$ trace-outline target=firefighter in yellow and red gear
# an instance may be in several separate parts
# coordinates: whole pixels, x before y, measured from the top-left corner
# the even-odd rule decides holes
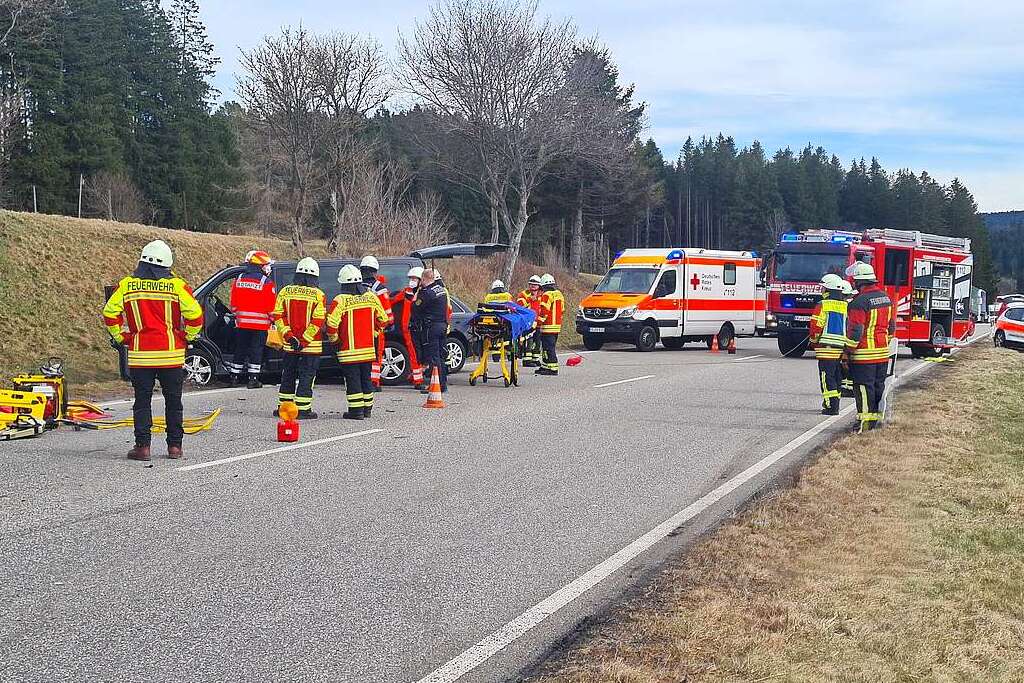
[[[273,261],[266,251],[250,251],[246,257],[245,269],[233,282],[230,294],[230,307],[233,314],[236,328],[234,349],[232,361],[224,364],[229,368],[231,385],[240,384],[243,373],[248,375],[248,388],[253,389],[262,387],[259,377],[262,369],[262,361],[268,333],[271,323],[271,314],[276,304],[276,288],[271,276]]]
[[[278,293],[275,307],[271,315],[274,324],[283,341],[283,360],[281,380],[278,396],[278,403],[291,402],[298,406],[298,419],[315,419],[319,416],[312,410],[313,400],[313,390],[323,348],[322,329],[326,319],[326,305],[325,294],[319,287],[319,264],[313,258],[305,257],[297,263],[292,284],[286,286]]]
[[[859,292],[848,305],[847,328],[846,332],[851,376],[854,386],[861,431],[873,429],[882,418],[880,403],[883,397],[888,367],[891,341],[895,331],[895,311],[892,301],[882,288],[878,285],[874,269],[870,264],[857,261],[846,270],[848,276],[852,277]]]
[[[408,281],[406,287],[391,297],[392,312],[403,339],[406,350],[406,355],[410,381],[416,389],[422,389],[424,384],[423,370],[419,363],[419,354],[417,341],[418,333],[414,334],[410,324],[415,301],[423,271],[422,267],[417,266],[410,269],[407,274]]]
[[[388,317],[388,327],[394,324],[394,318],[390,296],[386,284],[386,279],[379,274],[379,261],[373,256],[366,256],[361,261],[359,268],[364,283],[378,298]],[[377,336],[377,355],[371,366],[371,380],[374,386],[374,391],[381,391],[381,371],[386,341],[384,333]]]
[[[544,274],[541,278],[540,312],[537,321],[543,355],[541,362],[541,367],[536,370],[535,374],[542,375],[557,375],[559,368],[556,350],[557,339],[560,334],[565,304],[564,295],[557,289],[554,277],[550,274]]]
[[[809,338],[814,348],[817,361],[822,399],[822,415],[838,415],[840,406],[842,375],[842,363],[841,359],[846,347],[847,301],[844,291],[844,280],[836,274],[827,274],[822,279],[823,294],[810,319],[809,330]]]
[[[515,302],[521,306],[531,308],[539,320],[541,292],[541,276],[533,275],[529,278],[527,288],[517,295]],[[540,333],[536,333],[531,336],[524,353],[523,367],[539,367],[541,360]]]
[[[155,382],[159,381],[165,402],[167,458],[177,459],[182,457],[183,425],[182,389],[185,376],[183,368],[188,344],[203,330],[203,311],[187,284],[169,270],[173,264],[173,253],[166,243],[157,239],[143,247],[138,265],[132,275],[122,279],[102,310],[104,321],[114,345],[127,347],[127,362],[135,398],[133,409],[135,445],[126,457],[147,462],[151,457],[152,399]]]
[[[374,390],[370,376],[371,366],[376,356],[377,343],[376,339],[388,325],[388,317],[377,296],[366,287],[359,269],[353,265],[346,265],[340,269],[338,277],[340,292],[331,303],[327,316],[327,330],[329,340],[338,347],[337,356],[345,379],[348,410],[342,415],[344,419],[361,420],[371,416],[373,406]]]

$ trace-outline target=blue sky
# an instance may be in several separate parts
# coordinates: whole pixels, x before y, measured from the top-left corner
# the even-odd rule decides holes
[[[943,183],[958,175],[970,186],[982,210],[1024,209],[1024,2],[999,0],[780,1],[540,0],[540,13],[572,18],[582,35],[596,36],[611,49],[624,82],[636,83],[638,98],[648,102],[648,135],[672,158],[687,136],[730,134],[743,146],[758,138],[770,152],[784,146],[821,145],[844,160],[875,154],[890,171],[903,167],[929,171]],[[222,62],[215,84],[231,99],[239,50],[250,48],[282,25],[302,23],[314,30],[370,34],[392,52],[400,30],[409,31],[428,3],[403,0],[362,1],[294,0],[287,2],[252,1],[245,4],[223,0],[204,0],[201,11]]]

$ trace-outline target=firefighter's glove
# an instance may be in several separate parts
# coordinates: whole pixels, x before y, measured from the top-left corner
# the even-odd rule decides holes
[[[292,351],[297,352],[302,349],[302,344],[298,339],[294,337],[290,337],[287,342],[290,347]]]

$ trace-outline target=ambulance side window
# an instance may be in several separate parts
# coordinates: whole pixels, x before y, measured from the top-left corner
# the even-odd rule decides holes
[[[737,282],[737,268],[735,263],[728,263],[724,264],[723,283],[726,286],[734,286]]]
[[[675,293],[677,285],[676,270],[666,270],[663,274],[655,290],[653,297],[658,298],[668,296]]]

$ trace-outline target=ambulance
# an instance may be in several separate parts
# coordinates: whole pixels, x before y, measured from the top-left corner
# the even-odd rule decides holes
[[[735,336],[749,336],[764,326],[765,302],[764,290],[759,285],[759,260],[754,253],[703,249],[664,249],[627,249],[619,254],[595,291],[583,300],[576,314],[576,328],[588,350],[598,350],[607,342],[623,342],[633,344],[641,351],[652,351],[660,341],[666,349],[678,349],[688,342],[703,342],[710,348],[716,335],[723,350]]]

